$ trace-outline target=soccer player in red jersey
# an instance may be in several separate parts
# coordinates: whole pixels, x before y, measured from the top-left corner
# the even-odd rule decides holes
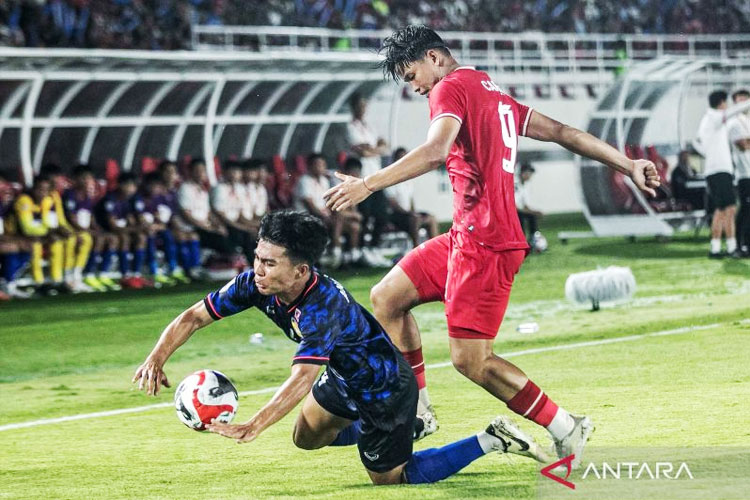
[[[511,410],[547,428],[554,439],[558,456],[576,455],[573,465],[577,466],[593,426],[588,416],[574,416],[556,404],[518,368],[493,352],[493,344],[506,309],[513,280],[529,249],[517,216],[514,195],[514,173],[519,135],[556,143],[577,154],[596,160],[630,177],[637,187],[652,197],[659,184],[659,175],[650,160],[631,160],[612,147],[589,134],[552,119],[514,100],[497,86],[486,73],[458,64],[439,35],[425,26],[407,26],[385,39],[382,48],[384,73],[395,80],[402,79],[416,92],[428,96],[431,120],[426,142],[387,168],[360,179],[337,174],[344,182],[326,192],[327,205],[334,210],[343,210],[364,200],[373,192],[426,173],[445,163],[453,188],[453,225],[449,233],[436,237],[414,249],[373,288],[371,295],[376,317],[411,364],[419,382],[421,397],[418,411],[433,414],[425,386],[420,334],[410,309],[425,302],[444,301],[453,363],[458,371],[507,404]]]

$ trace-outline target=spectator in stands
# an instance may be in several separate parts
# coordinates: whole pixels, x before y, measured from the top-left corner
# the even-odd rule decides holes
[[[114,256],[121,247],[122,243],[115,234],[103,231],[94,218],[94,214],[96,183],[92,169],[86,165],[78,165],[73,169],[72,176],[73,186],[63,192],[62,196],[66,219],[73,229],[78,232],[86,231],[93,237],[93,249],[84,268],[84,283],[96,291],[118,290],[122,287],[108,275],[110,271]]]
[[[750,101],[744,102],[729,109],[727,104],[728,94],[722,89],[709,94],[709,108],[701,119],[694,148],[705,157],[704,169],[710,200],[715,208],[711,227],[710,258],[719,258],[723,256],[721,252],[721,236],[725,235],[727,254],[737,257],[737,241],[735,235],[736,200],[733,186],[732,159],[726,121],[738,113],[750,108]]]
[[[31,250],[31,240],[18,234],[8,234],[13,232],[11,228],[13,201],[15,197],[14,189],[4,176],[0,173],[0,265],[2,266],[0,278],[0,300],[7,300],[11,298],[28,298],[31,294],[21,290],[17,286],[16,280],[19,272],[26,264]]]
[[[331,246],[329,254],[326,259],[326,264],[334,268],[339,267],[342,263],[359,262],[363,259],[359,245],[361,226],[361,217],[358,213],[351,211],[333,213],[326,207],[323,195],[329,188],[331,184],[328,174],[326,158],[318,153],[311,153],[307,159],[307,173],[300,178],[295,188],[294,199],[294,207],[298,210],[305,210],[322,219],[328,228],[331,241]],[[349,248],[345,254],[342,250],[341,236],[346,236]]]
[[[349,104],[352,115],[352,119],[348,125],[347,132],[347,138],[351,155],[361,161],[362,167],[362,175],[367,176],[373,174],[382,168],[381,156],[389,154],[387,144],[384,139],[378,138],[376,133],[364,120],[367,108],[367,100],[357,92],[350,97]],[[372,221],[372,228],[370,248],[377,248],[380,243],[380,238],[383,230],[388,221],[388,204],[384,191],[378,191],[359,204],[358,209],[364,218],[364,228]]]
[[[678,161],[671,173],[670,178],[670,184],[673,196],[677,202],[689,202],[691,210],[698,210],[704,208],[704,196],[705,190],[698,188],[689,188],[687,185],[688,181],[695,179],[697,175],[695,171],[689,164],[689,152],[683,149],[678,156]]]
[[[190,163],[188,169],[188,177],[180,186],[177,197],[181,215],[184,220],[198,234],[201,247],[212,249],[222,254],[234,254],[237,248],[229,241],[227,229],[211,209],[208,188],[208,181],[205,163],[203,159],[193,159]]]
[[[543,216],[542,212],[533,209],[529,206],[528,197],[528,183],[535,172],[534,168],[531,164],[525,163],[521,165],[518,178],[515,184],[515,198],[518,216],[527,237],[527,241],[534,247],[534,240],[540,234],[538,228],[538,219]]]
[[[178,282],[188,283],[190,280],[178,265],[178,253],[177,242],[170,228],[172,209],[166,196],[166,188],[160,175],[157,171],[147,174],[143,179],[140,191],[133,198],[133,211],[140,227],[147,234],[147,252],[146,257],[149,271],[155,282],[165,285],[172,285]],[[163,249],[166,267],[166,275],[159,268],[157,258],[157,243]]]
[[[400,230],[408,233],[414,247],[419,244],[419,232],[423,227],[427,232],[428,240],[438,235],[438,224],[436,218],[429,213],[416,211],[414,201],[414,187],[412,181],[407,181],[392,186],[384,190],[389,204],[389,221]],[[403,157],[407,152],[405,148],[397,148],[393,154],[393,162],[397,161]]]
[[[212,190],[210,194],[211,207],[218,218],[227,229],[229,238],[233,245],[241,248],[249,263],[254,260],[254,253],[257,237],[257,227],[250,221],[243,217],[243,206],[246,199],[244,185],[242,181],[242,166],[240,162],[231,160],[226,162],[224,170],[224,180],[216,185]]]
[[[70,292],[70,287],[63,282],[64,253],[64,241],[68,238],[68,233],[63,233],[54,217],[54,201],[50,195],[52,188],[52,182],[48,177],[37,176],[31,189],[18,196],[13,207],[15,227],[14,233],[32,239],[31,264],[32,277],[42,292],[53,291]],[[46,284],[42,268],[43,255],[45,246],[49,256],[49,279]]]
[[[53,202],[53,210],[49,217],[49,224],[57,229],[57,233],[64,238],[64,279],[73,292],[90,292],[94,290],[83,282],[83,270],[89,258],[93,244],[93,238],[87,230],[79,230],[70,225],[65,215],[65,211],[60,193],[69,186],[70,182],[64,176],[60,167],[52,162],[41,166],[40,175],[49,178],[52,184],[52,188],[49,194]]]
[[[728,134],[731,142],[738,193],[740,201],[740,209],[737,215],[736,223],[737,237],[740,255],[744,257],[750,257],[750,119],[746,111],[735,115],[728,122]],[[748,90],[742,89],[733,93],[732,97],[735,104],[746,102],[750,99],[750,94]]]
[[[169,160],[164,160],[159,165],[157,170],[165,187],[164,196],[167,205],[170,209],[171,213],[169,228],[174,235],[178,246],[180,263],[190,280],[200,277],[201,272],[201,255],[200,240],[195,228],[186,221],[182,214],[178,201],[178,189],[181,181],[176,163]]]
[[[118,256],[121,279],[120,283],[123,287],[138,289],[153,285],[150,281],[142,277],[142,269],[146,256],[147,236],[136,220],[132,200],[137,191],[136,176],[129,172],[124,172],[119,175],[117,188],[104,196],[95,206],[94,211],[96,221],[98,225],[108,232],[114,233],[120,241],[120,248]]]
[[[242,177],[245,199],[243,203],[243,210],[242,215],[252,226],[257,233],[260,225],[260,220],[268,210],[269,201],[266,186],[266,182],[268,174],[267,166],[262,160],[256,159],[251,159],[243,163],[242,168],[243,170]]]

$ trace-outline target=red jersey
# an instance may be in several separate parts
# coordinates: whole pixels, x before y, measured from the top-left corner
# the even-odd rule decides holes
[[[460,67],[449,74],[434,86],[429,95],[430,117],[432,122],[441,117],[450,116],[460,121],[461,127],[448,156],[446,165],[453,189],[453,229],[465,234],[478,243],[492,250],[527,249],[528,245],[517,215],[514,191],[514,173],[519,135],[525,135],[532,110],[501,91],[488,75],[471,67]]]

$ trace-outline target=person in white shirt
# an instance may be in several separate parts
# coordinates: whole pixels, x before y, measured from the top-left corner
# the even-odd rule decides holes
[[[253,262],[257,236],[257,226],[243,216],[243,207],[246,201],[245,187],[242,181],[242,164],[231,160],[226,162],[224,170],[224,180],[213,187],[210,194],[210,204],[217,217],[227,229],[229,239],[236,247],[240,247],[249,262]]]
[[[533,247],[533,242],[538,232],[538,219],[543,216],[542,212],[534,209],[529,206],[528,197],[528,183],[535,172],[534,167],[530,164],[526,163],[521,165],[517,182],[515,184],[515,199],[519,220],[527,236],[527,240]]]
[[[352,115],[352,119],[347,128],[347,138],[351,157],[359,159],[362,164],[362,175],[367,176],[375,173],[381,169],[382,165],[381,158],[389,153],[387,144],[384,139],[378,138],[376,134],[365,121],[365,116],[367,108],[367,101],[360,93],[354,93],[350,98],[349,103]],[[373,229],[371,235],[370,247],[375,248],[379,245],[383,230],[388,221],[388,203],[384,192],[377,191],[356,207],[365,219],[365,226],[368,219],[373,218]]]
[[[709,96],[709,108],[701,120],[693,147],[705,157],[704,172],[706,176],[709,198],[715,210],[712,219],[709,258],[721,258],[721,236],[725,235],[727,254],[737,257],[737,241],[735,235],[736,198],[734,193],[732,159],[728,134],[727,119],[750,108],[750,101],[729,108],[727,103],[728,95],[724,90],[713,91]]]
[[[359,262],[363,257],[359,247],[361,224],[361,215],[355,211],[332,212],[327,208],[323,195],[331,186],[325,157],[318,153],[311,153],[307,159],[307,173],[300,178],[295,188],[294,197],[294,209],[299,210],[304,210],[322,219],[328,228],[331,241],[330,257],[328,264],[335,269],[345,261]],[[345,255],[342,250],[341,241],[342,234],[346,236],[349,244],[349,250]]]
[[[235,252],[235,248],[228,238],[228,231],[211,209],[209,200],[208,181],[205,162],[201,159],[193,159],[188,168],[188,177],[180,186],[177,192],[177,200],[180,210],[180,214],[186,223],[198,233],[201,246],[212,249],[224,254],[230,254]]]
[[[242,181],[244,186],[245,200],[243,204],[242,211],[242,216],[258,230],[261,218],[268,212],[268,194],[265,183],[268,174],[265,163],[261,160],[257,159],[251,159],[243,164],[243,168]]]
[[[741,256],[746,257],[750,256],[750,118],[747,111],[734,115],[728,122],[728,133],[731,144],[740,203],[740,208],[737,215],[736,226],[738,245]],[[740,104],[750,100],[750,91],[742,89],[732,93],[733,103]]]
[[[414,248],[419,244],[419,232],[423,227],[427,232],[428,239],[434,238],[439,232],[437,220],[433,215],[426,212],[419,212],[415,209],[414,190],[414,184],[412,180],[391,186],[384,190],[389,206],[389,221],[399,229],[408,233]],[[394,151],[392,162],[397,161],[407,154],[406,149],[400,147]],[[360,174],[354,173],[348,175],[360,176]]]

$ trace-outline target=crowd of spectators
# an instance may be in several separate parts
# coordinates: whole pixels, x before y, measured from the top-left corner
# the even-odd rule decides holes
[[[132,0],[7,0],[0,3],[0,45],[39,47],[83,47],[164,50],[189,49],[191,24],[217,25],[304,26],[343,29],[393,29],[409,24],[425,24],[439,30],[506,32],[539,31],[548,32],[682,34],[741,33],[750,31],[750,4],[745,0],[728,0],[720,2],[705,0],[537,0],[530,1],[512,0],[501,2],[488,0]]]

